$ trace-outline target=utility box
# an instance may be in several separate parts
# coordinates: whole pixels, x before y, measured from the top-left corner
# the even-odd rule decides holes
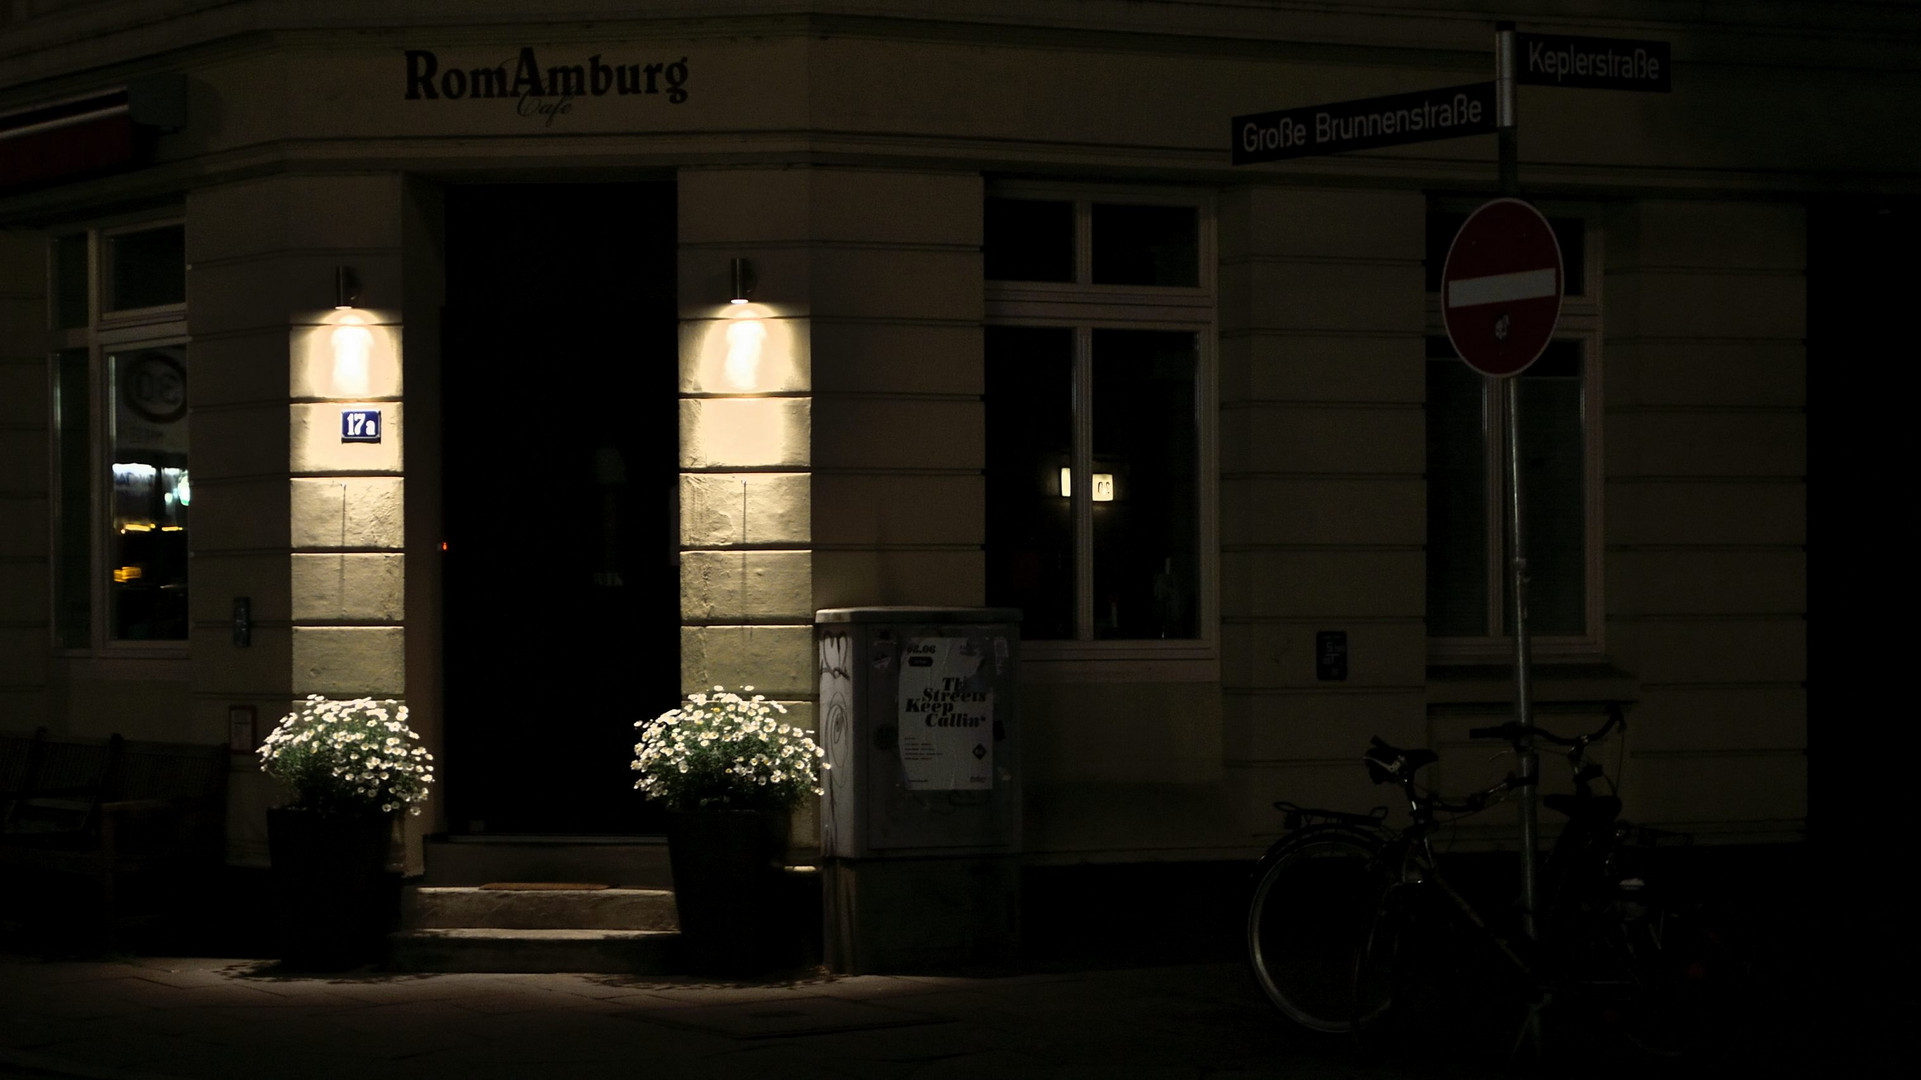
[[[903,972],[1012,964],[1019,955],[1021,792],[1018,712],[1019,612],[1011,609],[871,607],[820,610],[816,616],[821,728],[827,763],[822,823],[824,954],[829,967],[845,973]]]

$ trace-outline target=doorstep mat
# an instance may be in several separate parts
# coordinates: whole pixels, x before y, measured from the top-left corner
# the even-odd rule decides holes
[[[483,890],[504,891],[593,891],[610,889],[609,885],[600,883],[553,882],[491,882],[478,887]]]
[[[817,1035],[947,1022],[948,1017],[824,996],[802,996],[772,1000],[645,1009],[622,1015],[639,1020],[738,1039],[754,1039]]]

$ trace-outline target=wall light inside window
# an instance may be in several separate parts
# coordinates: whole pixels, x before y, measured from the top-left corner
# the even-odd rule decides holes
[[[1093,473],[1092,502],[1110,502],[1114,500],[1114,476],[1108,473]],[[1072,491],[1072,475],[1070,467],[1061,467],[1060,472],[1060,496],[1071,497]]]

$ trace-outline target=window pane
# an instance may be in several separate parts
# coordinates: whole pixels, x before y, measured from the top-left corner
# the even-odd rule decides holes
[[[1068,282],[1074,281],[1074,211],[1072,202],[989,198],[984,201],[984,277],[989,280]]]
[[[105,241],[105,256],[109,277],[109,289],[106,300],[107,311],[123,311],[185,302],[184,226],[173,225],[159,228],[108,236]]]
[[[54,272],[55,284],[54,329],[84,328],[89,323],[88,290],[87,238],[85,233],[57,238],[54,243]]]
[[[1066,328],[989,327],[985,331],[986,360],[985,385],[987,454],[986,547],[989,604],[1019,608],[1023,613],[1023,636],[1030,639],[1070,639],[1075,636],[1074,593],[1075,570],[1072,502],[1061,493],[1061,473],[1073,463],[1073,330]]]
[[[186,360],[184,345],[128,349],[108,358],[109,388],[113,400],[110,471],[111,492],[108,555],[111,630],[116,639],[185,639],[187,635],[187,576],[188,530],[191,490],[189,477]]]
[[[1093,540],[1095,635],[1102,638],[1197,638],[1199,514],[1197,383],[1199,362],[1196,336],[1192,332],[1095,329],[1092,334]]]
[[[1428,338],[1426,374],[1427,524],[1427,633],[1437,637],[1486,636],[1488,629],[1488,525],[1487,456],[1490,444],[1486,430],[1484,378],[1456,357],[1447,338]]]
[[[55,442],[58,507],[57,540],[54,597],[57,640],[62,648],[85,648],[91,643],[91,496],[89,448],[92,444],[89,402],[89,349],[65,349],[55,357]]]
[[[1549,223],[1560,247],[1564,270],[1563,295],[1579,296],[1585,295],[1585,221],[1579,218],[1551,217]]]
[[[1551,342],[1543,356],[1519,376],[1519,427],[1528,568],[1528,615],[1530,636],[1580,635],[1586,631],[1586,601],[1584,428],[1582,412],[1581,342],[1564,340]]]
[[[1193,206],[1121,205],[1095,203],[1092,208],[1092,279],[1095,284],[1196,287],[1199,283],[1199,211]]]

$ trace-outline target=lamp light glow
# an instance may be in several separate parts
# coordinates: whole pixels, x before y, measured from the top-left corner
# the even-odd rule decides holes
[[[1109,473],[1093,473],[1092,477],[1093,481],[1091,502],[1113,502],[1115,497],[1114,476]],[[1060,472],[1060,494],[1064,499],[1072,496],[1072,472],[1070,467],[1061,467]]]
[[[723,368],[723,376],[731,388],[742,391],[758,390],[763,350],[768,336],[765,326],[757,318],[731,320],[725,333],[727,348]]]
[[[373,334],[362,324],[357,316],[347,315],[330,333],[333,358],[333,396],[355,398],[369,394],[369,355],[373,345]]]

